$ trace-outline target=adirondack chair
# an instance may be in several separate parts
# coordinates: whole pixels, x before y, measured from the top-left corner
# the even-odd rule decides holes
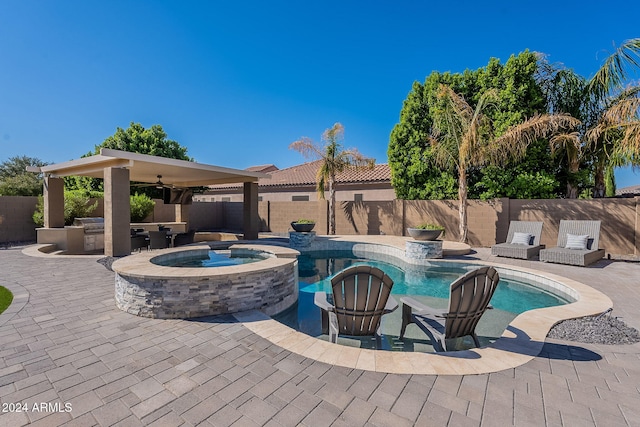
[[[394,281],[381,270],[371,266],[360,265],[348,268],[338,273],[331,279],[332,289],[332,299],[324,292],[315,292],[314,303],[322,309],[323,319],[323,331],[328,332],[331,342],[336,343],[338,335],[359,336],[376,336],[379,340],[380,334],[379,328],[382,316],[395,310],[399,304],[390,295]]]

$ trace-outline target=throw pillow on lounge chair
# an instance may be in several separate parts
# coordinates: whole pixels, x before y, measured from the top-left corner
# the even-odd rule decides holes
[[[531,234],[527,233],[515,232],[513,236],[511,243],[513,244],[530,245],[533,243],[531,241],[533,236]]]
[[[587,249],[587,245],[589,237],[589,235],[581,235],[567,234],[567,239],[565,247],[566,249],[585,250]]]

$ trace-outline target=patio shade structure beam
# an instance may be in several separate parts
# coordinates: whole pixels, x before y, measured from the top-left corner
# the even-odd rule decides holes
[[[163,184],[178,187],[187,187],[233,183],[245,183],[244,239],[256,239],[258,235],[257,182],[259,178],[270,178],[268,174],[235,169],[180,160],[103,148],[98,155],[41,167],[34,171],[43,173],[45,177],[45,227],[61,227],[59,219],[63,214],[64,200],[60,185],[62,176],[85,176],[105,179],[105,256],[121,256],[130,254],[130,233],[128,225],[130,221],[129,190],[130,181],[149,183],[156,183],[160,174]],[[50,186],[52,191],[47,191]]]

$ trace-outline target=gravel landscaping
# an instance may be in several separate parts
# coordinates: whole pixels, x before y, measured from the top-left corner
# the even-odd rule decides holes
[[[640,332],[636,329],[628,326],[621,320],[609,314],[593,316],[563,321],[554,326],[549,333],[548,337],[552,338],[584,343],[605,344],[632,344],[640,342]]]

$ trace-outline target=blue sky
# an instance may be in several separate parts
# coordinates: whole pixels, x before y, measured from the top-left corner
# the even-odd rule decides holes
[[[161,1],[59,1],[1,0],[0,5],[0,162],[14,155],[29,155],[51,163],[75,159],[133,121],[148,127],[158,123],[199,162],[235,168],[271,163],[283,168],[304,162],[302,155],[287,148],[291,142],[305,135],[319,142],[322,131],[340,121],[345,127],[345,145],[385,163],[390,131],[398,121],[400,110],[414,80],[422,81],[433,70],[459,72],[484,66],[492,56],[503,60],[526,49],[547,53],[551,61],[560,62],[589,78],[617,44],[638,35],[639,2],[612,0],[605,3],[592,1],[484,2],[461,0],[455,3],[418,1]],[[640,183],[640,172],[618,171],[618,187]]]

